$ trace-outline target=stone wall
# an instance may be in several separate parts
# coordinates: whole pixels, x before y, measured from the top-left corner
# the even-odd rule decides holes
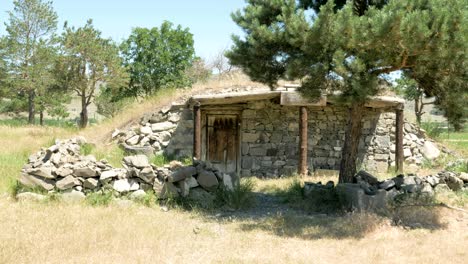
[[[296,172],[298,163],[299,123],[299,107],[283,106],[274,101],[266,100],[237,105],[242,108],[241,125],[240,129],[241,137],[241,166],[240,176],[274,177],[284,175],[290,175]],[[156,154],[164,153],[175,158],[191,157],[193,144],[193,114],[191,109],[183,105],[179,105],[164,109],[153,114],[142,118],[140,125],[126,132],[115,132],[122,144],[133,146],[150,148]],[[320,169],[339,169],[347,119],[347,108],[330,105],[324,107],[308,107],[308,158],[309,170]],[[359,161],[364,169],[375,172],[386,172],[390,167],[395,165],[395,113],[390,109],[381,109],[367,108],[365,115],[359,147]],[[432,142],[427,141],[414,125],[405,122],[404,129],[404,153],[405,161],[415,167],[422,163],[424,148]]]

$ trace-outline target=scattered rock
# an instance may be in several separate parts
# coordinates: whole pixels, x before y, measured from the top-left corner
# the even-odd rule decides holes
[[[150,165],[149,161],[147,156],[143,155],[137,155],[133,156],[130,156],[124,157],[124,161],[127,165],[142,169],[142,168],[149,167]]]
[[[196,168],[191,166],[187,166],[189,167],[184,167],[180,168],[167,177],[167,181],[170,182],[177,182],[183,180],[196,174],[197,172]]]
[[[129,195],[130,200],[131,199],[136,200],[144,198],[146,196],[146,192],[143,190],[137,190],[133,192]]]
[[[77,191],[73,189],[63,193],[61,196],[63,201],[66,202],[70,203],[74,203],[83,201],[86,197],[84,193],[80,191]]]
[[[92,178],[87,178],[83,183],[83,187],[86,189],[94,189],[98,187],[99,183],[100,182],[96,179]]]
[[[423,146],[422,153],[425,158],[429,160],[432,160],[438,158],[440,155],[440,151],[435,144],[429,141],[425,141],[424,145]]]
[[[462,189],[463,187],[463,181],[458,178],[454,176],[451,175],[448,177],[447,184],[450,189],[454,191],[458,191]]]

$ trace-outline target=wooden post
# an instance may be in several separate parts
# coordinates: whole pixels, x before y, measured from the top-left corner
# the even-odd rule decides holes
[[[403,158],[404,160],[403,151],[403,122],[404,124],[403,115],[403,108],[399,108],[395,110],[396,116],[396,132],[395,130],[396,140],[395,147],[396,147],[395,151],[395,155],[396,169],[398,173],[402,173],[403,171]]]
[[[193,158],[197,160],[201,160],[201,115],[200,102],[196,102],[193,108],[194,116],[194,129],[193,150]]]
[[[305,176],[306,176],[308,171],[307,164],[307,158],[308,132],[308,128],[307,107],[305,106],[301,106],[299,110],[300,117],[299,124],[299,149],[300,147],[299,154],[299,162],[298,171],[300,175]]]

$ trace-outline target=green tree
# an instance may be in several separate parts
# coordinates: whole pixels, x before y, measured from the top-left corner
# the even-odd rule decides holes
[[[75,92],[81,99],[80,127],[85,128],[88,123],[88,107],[93,101],[98,90],[106,88],[115,89],[125,86],[128,78],[126,71],[122,66],[122,61],[119,55],[118,47],[113,43],[111,39],[105,39],[101,37],[101,32],[93,27],[92,20],[88,20],[84,27],[77,28],[65,26],[63,36],[62,34],[63,59],[60,66],[63,70],[61,79],[64,85],[69,89]]]
[[[366,102],[370,97],[378,94],[383,86],[379,86],[380,79],[386,79],[389,73],[397,71],[408,71],[418,83],[425,76],[437,76],[462,86],[466,89],[463,79],[466,74],[467,10],[463,0],[440,1],[442,0],[349,1],[341,8],[330,1],[322,5],[318,14],[313,9],[313,3],[327,1],[273,1],[249,0],[243,11],[238,11],[232,15],[233,19],[245,31],[245,38],[233,36],[234,45],[231,51],[227,54],[233,64],[242,67],[253,80],[263,82],[274,88],[280,78],[303,80],[299,91],[306,97],[317,97],[323,94],[338,93],[342,104],[349,107],[349,116],[340,168],[340,182],[350,182],[355,174],[359,140],[361,136],[362,122]],[[420,84],[429,93],[441,99],[452,92],[452,87],[446,87],[447,82],[438,81],[429,86]]]
[[[125,64],[129,70],[130,76],[129,88],[124,91],[126,96],[148,95],[159,89],[167,87],[184,87],[190,85],[190,79],[185,73],[190,68],[195,57],[194,55],[193,38],[188,28],[183,29],[180,25],[173,29],[172,23],[165,21],[160,28],[155,27],[150,29],[146,28],[134,28],[128,39],[121,44],[121,49]]]
[[[48,68],[43,65],[52,63],[48,57],[38,56],[38,53],[45,49],[52,49],[54,42],[53,34],[55,33],[57,24],[57,16],[52,7],[52,2],[44,2],[40,0],[17,0],[13,2],[14,6],[13,11],[8,12],[9,18],[8,23],[6,23],[7,39],[7,48],[6,59],[8,63],[8,71],[10,75],[12,86],[20,92],[26,94],[28,99],[28,120],[31,124],[35,123],[36,106],[35,102],[38,90],[43,89],[49,80],[46,79]]]
[[[425,112],[424,111],[424,106],[434,104],[434,102],[423,102],[426,97],[424,90],[415,80],[408,77],[404,75],[399,79],[397,80],[397,84],[395,88],[397,93],[403,96],[407,100],[414,101],[414,113],[416,117],[417,125],[421,125],[422,116]]]

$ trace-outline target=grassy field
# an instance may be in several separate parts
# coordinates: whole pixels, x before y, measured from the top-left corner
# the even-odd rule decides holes
[[[366,263],[466,263],[468,256],[468,214],[440,207],[406,208],[386,216],[369,214],[327,214],[301,212],[297,203],[302,182],[308,180],[325,182],[338,179],[333,175],[302,179],[290,178],[271,180],[253,180],[255,185],[254,192],[274,200],[278,204],[267,208],[260,204],[254,204],[252,208],[239,211],[188,211],[175,208],[165,212],[156,203],[149,207],[136,204],[126,208],[113,203],[109,206],[92,206],[85,204],[67,204],[56,202],[34,203],[19,203],[6,194],[29,156],[41,147],[51,145],[56,138],[69,138],[78,134],[85,136],[92,145],[89,151],[99,159],[106,158],[115,166],[119,166],[123,153],[114,145],[107,141],[114,128],[122,128],[130,125],[145,113],[169,104],[187,91],[170,90],[163,92],[148,100],[130,105],[117,117],[92,126],[82,131],[67,127],[18,126],[6,123],[0,124],[0,237],[0,263],[222,263],[341,263],[345,262]],[[448,204],[468,209],[468,193],[438,197]],[[209,87],[222,87],[221,82],[195,86],[191,93]],[[459,148],[464,154],[467,148],[457,142],[452,145]],[[230,82],[222,81],[227,86],[237,85],[238,79]],[[465,140],[467,135],[462,133],[457,139]],[[414,229],[405,228],[417,224],[418,228]],[[455,139],[452,133],[449,138]]]

